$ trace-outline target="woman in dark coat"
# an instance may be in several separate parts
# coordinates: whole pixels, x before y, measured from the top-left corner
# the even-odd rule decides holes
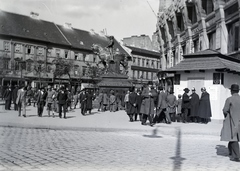
[[[128,112],[127,113],[129,117],[131,123],[132,121],[133,123],[133,116],[137,113],[136,102],[137,95],[134,91],[134,87],[133,87],[129,89],[130,93],[129,95],[128,108],[127,107]]]
[[[198,115],[201,120],[202,123],[208,123],[210,121],[210,117],[212,117],[211,110],[210,100],[210,96],[208,92],[207,94],[206,88],[204,86],[202,89],[201,87],[202,94],[200,99],[199,106]]]

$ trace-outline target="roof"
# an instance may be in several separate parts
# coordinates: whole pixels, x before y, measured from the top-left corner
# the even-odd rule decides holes
[[[7,12],[0,10],[0,35],[4,35],[16,37],[25,39],[29,39],[39,41],[67,46],[78,49],[92,51],[91,46],[94,44],[98,44],[102,47],[105,47],[109,45],[109,40],[107,36],[78,29],[74,28],[67,28],[63,26],[54,24],[55,23],[38,19],[34,19],[28,16]],[[122,53],[129,55],[126,50],[122,47],[116,39],[114,39],[114,49],[118,49]]]
[[[234,58],[227,56],[224,55],[218,52],[215,52],[211,50],[207,50],[197,53],[193,54],[185,55],[183,60],[180,63],[173,67],[166,70],[167,71],[185,71],[202,70],[221,69],[230,70],[238,72],[240,72],[240,61]]]
[[[51,22],[45,21],[38,19],[34,19],[28,16],[21,15],[7,12],[3,11],[0,10],[0,35],[5,35],[24,38],[28,39],[32,39],[41,41],[48,42],[65,45],[69,45],[69,44],[57,28],[55,24]]]
[[[140,55],[148,57],[155,57],[160,58],[160,53],[155,51],[152,51],[140,48],[129,46],[125,46],[132,50],[132,54]]]

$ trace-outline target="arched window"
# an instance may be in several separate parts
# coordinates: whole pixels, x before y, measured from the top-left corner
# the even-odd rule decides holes
[[[205,11],[207,15],[211,13],[211,11],[212,13],[214,9],[214,5],[212,0],[202,0],[202,7],[204,11]]]

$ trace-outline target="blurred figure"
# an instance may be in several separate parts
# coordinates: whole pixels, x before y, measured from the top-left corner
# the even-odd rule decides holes
[[[93,107],[93,103],[92,103],[94,99],[93,92],[89,90],[86,90],[86,111],[85,109],[86,113],[88,111],[90,115],[91,113],[91,111]]]
[[[110,92],[109,104],[109,108],[110,112],[115,112],[116,110],[116,95],[115,97],[114,92],[112,89]]]
[[[101,90],[98,96],[98,100],[99,106],[98,107],[98,111],[102,111],[103,109],[103,94]]]
[[[51,85],[48,89],[46,100],[48,115],[50,117],[52,111],[52,117],[54,117],[54,110],[53,109],[54,105],[55,91],[53,91]]]
[[[211,110],[210,100],[210,96],[208,92],[207,92],[205,87],[203,87],[202,89],[201,87],[202,94],[200,99],[199,104],[198,116],[200,117],[200,121],[203,123],[207,124],[209,122],[212,115]]]
[[[132,122],[135,120],[133,120],[133,116],[135,116],[137,112],[137,107],[136,109],[137,104],[136,103],[137,95],[134,90],[135,88],[133,87],[129,89],[129,93],[130,91],[129,96],[128,107],[127,111],[128,109],[127,113],[129,117],[131,123]]]
[[[172,88],[169,92],[169,94],[167,96],[167,110],[170,116],[172,122],[175,122],[176,120],[176,106],[177,100],[175,95],[174,94],[173,90]]]
[[[180,94],[178,95],[177,106],[177,122],[181,122],[182,120],[182,95]]]
[[[103,112],[107,111],[107,107],[109,104],[109,98],[106,92],[107,91],[104,91],[103,96]]]
[[[136,108],[137,111],[135,115],[135,121],[137,121],[137,117],[139,114],[139,119],[141,122],[142,118],[142,114],[140,112],[142,101],[141,91],[138,87],[137,92],[136,96],[137,94],[136,99],[136,106],[137,110]]]
[[[80,98],[81,108],[81,114],[84,115],[85,115],[86,109],[86,94],[85,90],[83,90],[80,95],[79,100]]]
[[[5,110],[11,110],[11,106],[12,96],[12,91],[10,87],[11,86],[8,86],[3,95],[3,96],[5,100]]]
[[[57,95],[57,99],[59,107],[59,118],[62,118],[62,110],[64,114],[64,116],[65,120],[66,118],[66,114],[67,104],[68,96],[67,92],[66,92],[64,87],[61,87]]]
[[[16,102],[18,89],[19,89],[18,85],[16,85],[12,93],[12,99],[14,106],[14,110],[17,111],[18,110],[18,106]]]
[[[187,123],[188,121],[188,117],[190,114],[190,106],[191,108],[190,103],[190,99],[191,99],[189,95],[188,94],[190,90],[187,88],[185,88],[184,91],[184,93],[182,97],[182,110],[183,114],[182,115],[183,123]]]
[[[46,92],[44,87],[40,88],[40,90],[38,94],[37,101],[37,112],[39,117],[42,117],[43,112],[45,104],[46,104],[47,92]]]
[[[190,104],[191,105],[190,112],[191,110],[190,115],[190,121],[193,122],[199,122],[198,109],[199,111],[199,97],[197,93],[196,95],[196,91],[194,87],[192,89],[192,94],[189,96],[191,97]]]

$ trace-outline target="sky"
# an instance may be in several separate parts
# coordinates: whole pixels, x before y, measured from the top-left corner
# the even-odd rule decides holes
[[[159,4],[159,0],[0,0],[0,8],[1,10],[25,15],[30,16],[30,12],[34,12],[39,13],[39,19],[53,22],[57,24],[64,25],[64,23],[71,23],[72,27],[88,31],[93,30],[99,34],[103,29],[107,35],[112,35],[119,41],[126,37],[130,37],[134,35],[138,35],[138,36],[143,34],[151,36],[156,30],[157,18],[156,16],[158,12]]]

